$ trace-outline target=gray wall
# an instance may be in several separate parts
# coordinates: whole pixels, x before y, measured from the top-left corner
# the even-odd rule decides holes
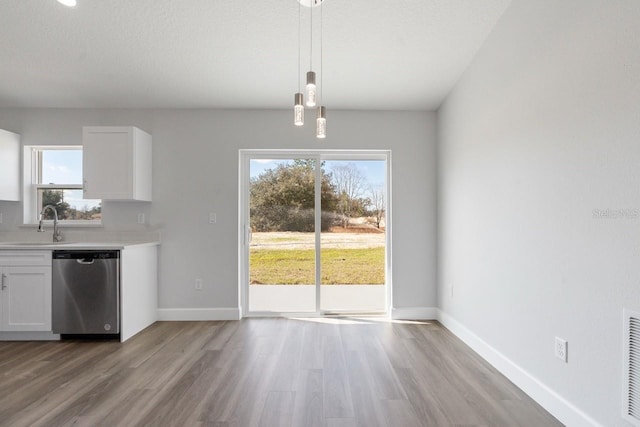
[[[439,306],[499,352],[603,425],[612,426],[628,425],[622,419],[622,307],[640,310],[640,217],[640,85],[640,2],[633,0],[514,0],[464,75],[439,112],[439,183]],[[564,337],[569,343],[569,364],[554,358],[554,336]],[[609,209],[610,218],[600,216]]]
[[[319,149],[392,149],[392,154],[394,307],[436,307],[435,266],[435,193],[435,113],[328,111],[328,138],[324,143],[316,140],[310,123],[303,129],[293,128],[291,111],[191,110],[134,110],[0,109],[0,128],[21,134],[25,145],[81,144],[81,128],[86,125],[136,125],[153,135],[153,203],[104,202],[104,231],[145,230],[137,221],[137,213],[147,213],[150,230],[161,230],[159,303],[161,308],[237,308],[238,216],[238,149]],[[5,215],[0,231],[17,231],[22,217],[20,204],[0,201],[0,211]],[[193,282],[196,277],[204,278],[204,291],[194,291]],[[217,212],[217,225],[208,224],[208,212]]]

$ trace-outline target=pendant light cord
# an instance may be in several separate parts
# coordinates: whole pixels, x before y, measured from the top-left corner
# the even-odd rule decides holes
[[[320,106],[323,102],[323,5],[321,1],[320,6]]]
[[[312,68],[313,50],[313,2],[316,0],[310,0],[310,71],[312,71],[313,67]]]

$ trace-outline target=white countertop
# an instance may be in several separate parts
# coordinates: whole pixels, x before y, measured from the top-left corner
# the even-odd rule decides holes
[[[11,250],[122,250],[129,247],[140,246],[155,246],[161,244],[156,241],[154,242],[61,242],[57,243],[29,242],[0,242],[0,250],[10,249]]]

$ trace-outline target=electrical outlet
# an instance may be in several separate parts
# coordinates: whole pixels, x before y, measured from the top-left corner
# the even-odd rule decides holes
[[[560,359],[563,360],[566,364],[568,361],[568,345],[567,341],[561,338],[557,337],[555,337],[555,356]]]
[[[209,223],[211,224],[215,224],[217,221],[217,216],[215,212],[210,212],[209,215]]]
[[[137,220],[138,224],[144,224],[145,222],[145,215],[144,213],[140,213],[138,214],[138,218]]]
[[[201,279],[195,279],[195,289],[198,290],[202,290],[203,288],[203,280]]]

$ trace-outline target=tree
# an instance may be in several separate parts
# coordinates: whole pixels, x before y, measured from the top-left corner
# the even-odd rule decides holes
[[[384,219],[386,207],[385,204],[385,190],[381,187],[370,187],[370,205],[372,208],[372,214],[373,214],[376,226],[379,230],[382,219]]]
[[[351,219],[356,216],[361,215],[365,210],[368,200],[363,197],[366,181],[365,177],[355,163],[336,165],[332,170],[332,183],[334,184],[337,197],[336,204],[336,212],[341,216],[343,228],[347,228]]]
[[[64,190],[44,190],[42,194],[42,206],[43,208],[48,205],[52,205],[55,209],[60,220],[64,219],[68,219],[70,209],[70,205],[64,201]],[[53,219],[54,217],[53,213],[48,209],[44,216],[44,219]]]
[[[91,208],[87,205],[80,209],[74,207],[64,200],[65,190],[61,189],[47,189],[42,191],[42,208],[48,205],[54,206],[59,220],[90,220],[98,218],[99,220],[101,213],[101,203]],[[47,210],[44,215],[44,220],[51,220],[55,217],[51,210]],[[73,194],[69,196],[73,199]]]
[[[315,222],[314,218],[315,196],[315,160],[297,159],[288,164],[281,164],[274,168],[265,171],[257,177],[251,179],[250,196],[250,224],[252,229],[256,231],[313,231]],[[334,191],[328,174],[322,168],[321,193],[322,209],[334,210]],[[322,229],[327,229],[331,222],[329,217],[323,214]]]

